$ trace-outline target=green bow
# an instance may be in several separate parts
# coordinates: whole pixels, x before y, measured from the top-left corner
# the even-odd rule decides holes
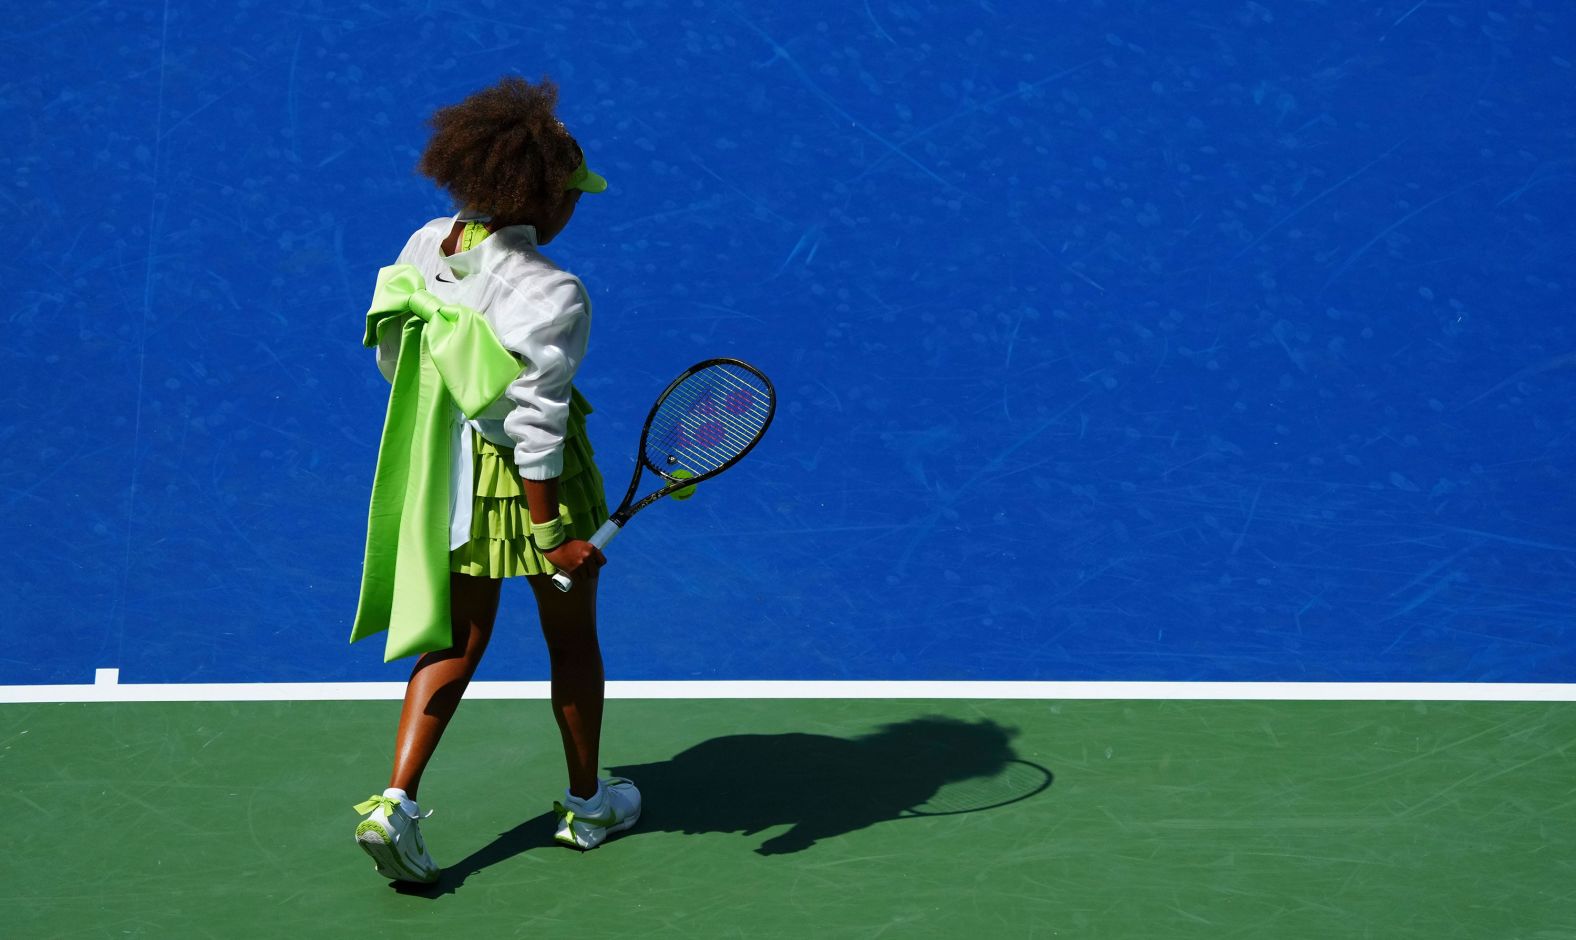
[[[373,484],[361,591],[351,643],[388,629],[385,662],[452,646],[449,595],[449,514],[450,425],[455,404],[469,419],[496,401],[520,373],[523,365],[498,340],[484,317],[472,308],[446,303],[426,289],[418,269],[408,264],[381,268],[362,344],[375,347],[394,318],[412,313],[404,323]]]
[[[403,811],[402,801],[379,794],[374,794],[366,800],[354,806],[353,810],[358,814],[367,815],[380,808],[384,810],[385,815],[391,815],[397,811]],[[413,818],[423,819],[433,816],[433,811],[429,810]]]
[[[352,807],[357,814],[367,815],[379,808],[383,809],[386,815],[391,814],[402,807],[399,800],[376,794],[364,801]]]

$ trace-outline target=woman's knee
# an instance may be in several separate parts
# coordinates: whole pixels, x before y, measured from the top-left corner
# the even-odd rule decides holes
[[[553,624],[543,621],[543,635],[550,658],[553,662],[583,660],[600,656],[600,646],[594,625],[585,623],[575,624]]]

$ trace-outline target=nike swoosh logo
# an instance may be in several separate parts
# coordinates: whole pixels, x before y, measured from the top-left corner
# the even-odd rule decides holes
[[[439,275],[435,275],[437,280],[447,283],[455,283],[455,281],[443,277],[440,273]]]

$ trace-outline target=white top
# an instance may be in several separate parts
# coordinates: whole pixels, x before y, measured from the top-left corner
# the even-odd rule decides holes
[[[561,475],[572,381],[588,345],[591,306],[582,283],[539,252],[533,225],[504,226],[469,251],[444,256],[440,246],[453,230],[454,221],[472,217],[465,214],[432,220],[412,235],[395,263],[413,265],[420,271],[427,289],[444,301],[480,311],[505,347],[524,363],[523,371],[497,402],[468,422],[457,407],[453,411],[450,478],[451,551],[469,541],[473,491],[471,433],[479,433],[496,444],[513,447],[516,467],[525,479],[546,480]],[[375,355],[380,371],[392,384],[404,319],[400,317],[384,331]]]

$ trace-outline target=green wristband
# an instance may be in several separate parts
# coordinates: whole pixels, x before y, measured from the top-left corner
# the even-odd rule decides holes
[[[554,550],[566,541],[566,536],[563,526],[561,517],[556,517],[550,521],[544,523],[530,522],[530,537],[538,552],[544,553]]]

